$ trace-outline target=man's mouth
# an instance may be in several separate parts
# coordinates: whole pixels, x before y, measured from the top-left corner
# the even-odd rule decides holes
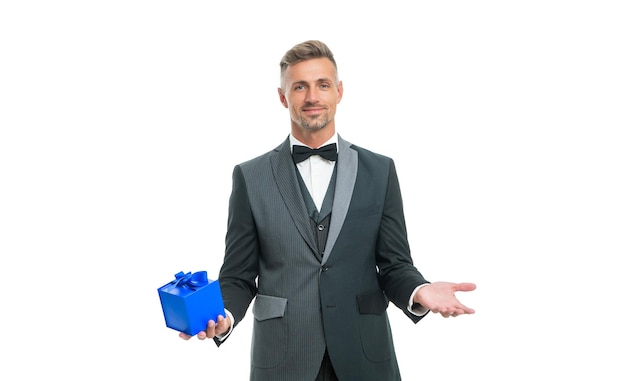
[[[323,107],[310,107],[306,108],[303,108],[303,112],[307,114],[317,114],[322,112],[326,109]]]

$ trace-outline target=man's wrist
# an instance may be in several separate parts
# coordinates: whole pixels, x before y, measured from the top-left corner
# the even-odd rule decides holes
[[[429,309],[425,307],[418,302],[415,301],[416,295],[419,289],[429,284],[430,283],[425,283],[416,287],[412,293],[410,299],[408,306],[408,311],[417,316],[422,316],[426,314],[429,310]]]

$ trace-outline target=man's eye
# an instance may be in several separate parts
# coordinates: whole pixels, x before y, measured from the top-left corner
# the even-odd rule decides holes
[[[320,87],[325,89],[330,88],[330,85],[325,83],[323,85],[322,83]]]

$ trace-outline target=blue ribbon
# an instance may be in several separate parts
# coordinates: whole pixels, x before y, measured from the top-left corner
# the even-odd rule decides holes
[[[196,272],[192,274],[191,272],[185,273],[181,272],[175,274],[175,280],[170,283],[177,287],[185,287],[194,290],[202,287],[207,285],[208,281],[207,272],[203,271]]]

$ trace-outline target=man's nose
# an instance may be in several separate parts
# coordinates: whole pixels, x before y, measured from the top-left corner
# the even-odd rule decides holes
[[[310,88],[307,92],[307,94],[306,99],[307,103],[315,103],[318,101],[319,97],[319,90],[315,88]]]

